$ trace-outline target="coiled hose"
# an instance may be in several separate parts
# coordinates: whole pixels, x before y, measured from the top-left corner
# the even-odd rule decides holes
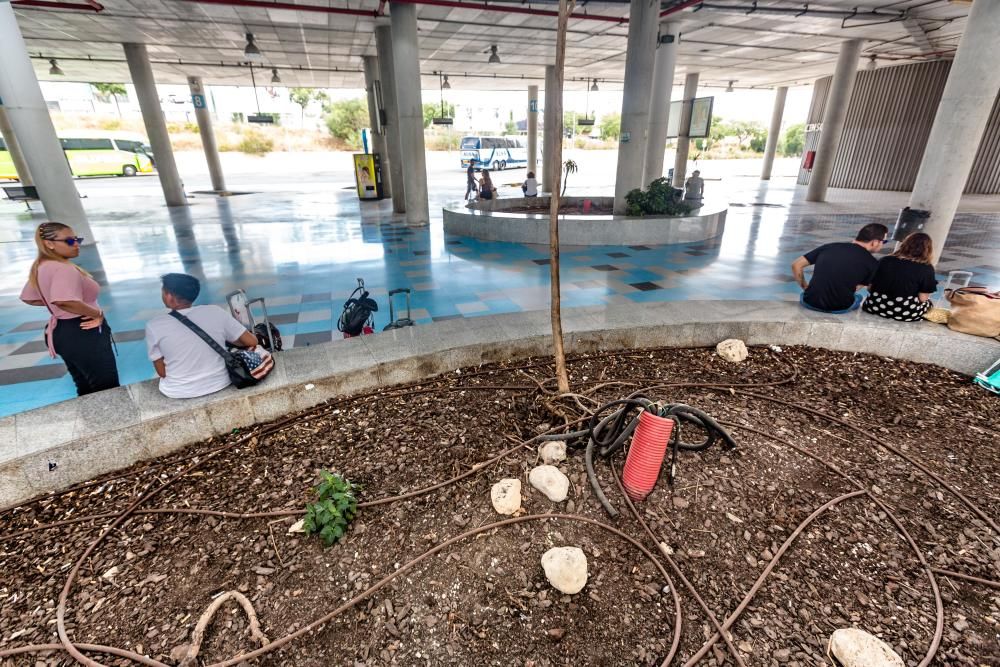
[[[658,404],[639,393],[601,405],[592,415],[587,429],[567,433],[544,436],[544,440],[564,440],[571,447],[585,447],[584,457],[585,467],[589,482],[596,497],[610,517],[617,518],[620,513],[609,501],[600,484],[594,466],[595,451],[604,459],[608,459],[623,448],[638,426],[642,412],[648,411],[660,417],[671,417],[676,421],[671,442],[671,462],[668,480],[672,486],[676,467],[677,452],[681,450],[699,452],[707,449],[721,439],[723,450],[728,451],[736,447],[736,442],[726,429],[708,414],[694,407],[679,403]],[[681,423],[687,423],[706,433],[705,439],[694,442],[686,442],[681,439],[680,428]],[[618,408],[609,413],[612,408]]]

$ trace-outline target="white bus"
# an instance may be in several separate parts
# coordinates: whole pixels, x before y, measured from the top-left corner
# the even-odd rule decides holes
[[[490,169],[499,171],[511,167],[522,167],[527,165],[526,137],[512,136],[465,136],[461,142],[461,167],[466,170],[471,162],[476,169]]]

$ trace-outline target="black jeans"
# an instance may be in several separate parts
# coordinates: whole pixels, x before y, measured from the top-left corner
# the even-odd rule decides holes
[[[105,321],[99,329],[91,329],[85,330],[80,328],[81,318],[58,320],[53,335],[53,346],[57,354],[61,357],[73,379],[79,396],[120,386],[118,372],[112,345],[110,325]]]

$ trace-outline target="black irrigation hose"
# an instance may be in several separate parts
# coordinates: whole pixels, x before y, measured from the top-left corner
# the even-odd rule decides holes
[[[621,514],[609,501],[598,480],[594,466],[594,451],[599,447],[599,455],[606,460],[622,449],[639,424],[639,415],[645,410],[654,411],[660,417],[675,417],[675,429],[670,443],[672,451],[668,474],[669,484],[673,484],[678,450],[702,451],[721,439],[725,450],[736,448],[736,442],[726,429],[705,412],[684,404],[667,404],[660,406],[641,394],[637,393],[625,398],[609,402],[599,407],[590,418],[584,460],[589,483],[597,499],[611,518],[616,518]],[[683,421],[698,426],[707,432],[706,440],[698,443],[686,443],[681,439],[679,423]],[[575,439],[581,432],[577,432],[552,439]],[[609,410],[614,407],[618,409],[602,417]]]

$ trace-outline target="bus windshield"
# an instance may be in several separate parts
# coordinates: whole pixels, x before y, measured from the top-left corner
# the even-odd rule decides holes
[[[477,137],[463,137],[461,144],[461,149],[470,150],[480,149],[480,139]]]

